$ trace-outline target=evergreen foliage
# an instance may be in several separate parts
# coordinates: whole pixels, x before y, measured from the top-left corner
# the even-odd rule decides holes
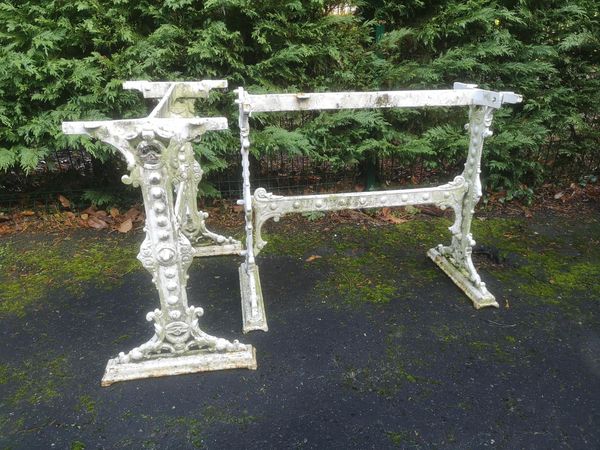
[[[600,11],[596,0],[445,0],[369,0],[353,2],[359,7],[353,15],[328,15],[340,2],[325,0],[268,0],[257,2],[242,0],[27,0],[17,2],[0,0],[0,157],[0,170],[32,170],[52,150],[80,147],[105,160],[112,150],[89,139],[62,135],[61,121],[145,116],[147,106],[137,93],[122,91],[121,81],[132,79],[169,80],[228,79],[231,87],[241,85],[254,92],[446,88],[456,81],[476,83],[485,88],[523,93],[525,103],[497,112],[493,137],[487,142],[484,173],[489,188],[507,191],[509,196],[529,194],[534,186],[560,175],[575,177],[598,172],[600,133],[597,108],[600,103],[599,53]],[[408,164],[420,159],[431,170],[443,172],[460,164],[465,151],[466,135],[460,130],[467,117],[447,111],[425,110],[361,111],[260,115],[255,118],[254,144],[264,152],[303,154],[326,160],[336,167],[355,163],[373,155],[396,155]],[[205,171],[223,169],[226,156],[237,154],[236,113],[231,92],[214,94],[202,112],[229,116],[231,132],[208,134],[201,149]],[[384,25],[383,39],[375,42],[375,24]]]
[[[509,196],[531,194],[531,188],[546,180],[555,181],[553,173],[574,177],[598,171],[600,167],[598,105],[600,101],[600,81],[598,63],[600,59],[600,7],[596,0],[541,1],[529,0],[414,1],[400,2],[380,0],[368,2],[363,11],[365,17],[384,22],[390,31],[379,44],[379,50],[386,63],[380,66],[377,79],[389,87],[443,87],[455,80],[462,80],[495,90],[514,90],[524,96],[524,104],[497,112],[494,124],[495,135],[487,141],[484,174],[490,188],[507,190]],[[421,137],[436,154],[433,164],[449,151],[448,145],[458,151],[460,135],[446,135],[436,143],[430,138],[439,135],[430,131]],[[423,125],[432,126],[431,117],[417,118],[419,134]]]

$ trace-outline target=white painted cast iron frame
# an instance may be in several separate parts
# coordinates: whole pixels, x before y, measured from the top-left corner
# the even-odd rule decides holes
[[[472,301],[475,308],[490,306],[498,307],[498,303],[482,281],[473,264],[471,256],[474,241],[471,232],[471,224],[475,206],[481,197],[480,166],[484,139],[492,134],[490,127],[494,110],[506,103],[520,103],[523,97],[512,92],[497,92],[480,89],[475,85],[455,83],[453,90],[430,90],[363,92],[278,94],[253,95],[238,87],[239,120],[243,177],[243,199],[238,202],[244,206],[246,225],[246,240],[245,261],[239,268],[244,332],[268,329],[258,269],[255,258],[266,243],[262,238],[261,231],[263,224],[270,218],[277,220],[286,213],[431,204],[442,208],[451,207],[455,216],[454,223],[449,229],[451,233],[450,246],[439,245],[426,253],[455,283]],[[469,122],[466,126],[470,136],[468,153],[464,171],[451,182],[437,187],[357,193],[348,193],[321,195],[283,196],[273,195],[260,187],[251,195],[249,164],[250,132],[249,117],[254,113],[283,111],[334,110],[344,109],[469,106]]]
[[[63,133],[87,135],[114,146],[127,161],[129,174],[122,177],[124,183],[141,187],[146,215],[145,236],[138,258],[151,274],[159,294],[160,308],[148,313],[147,320],[154,321],[155,334],[149,341],[109,361],[101,385],[107,386],[117,381],[234,368],[256,369],[255,351],[252,346],[212,336],[199,329],[199,319],[203,314],[203,308],[188,305],[186,289],[188,269],[194,257],[243,253],[241,242],[209,231],[205,226],[206,213],[197,210],[197,186],[202,176],[202,169],[194,157],[192,142],[198,142],[206,131],[228,129],[227,119],[222,117],[202,118],[193,116],[195,99],[207,97],[212,88],[227,88],[226,80],[206,80],[197,82],[164,82],[130,81],[124,83],[124,88],[142,91],[145,98],[160,98],[158,104],[147,117],[139,119],[104,121],[63,122]]]

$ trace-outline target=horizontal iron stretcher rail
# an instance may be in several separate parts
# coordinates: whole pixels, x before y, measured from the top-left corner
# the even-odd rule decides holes
[[[215,117],[217,118],[149,118],[95,121],[83,121],[63,122],[62,127],[62,133],[79,135],[86,134],[88,130],[92,130],[107,125],[118,128],[122,128],[124,132],[130,129],[146,128],[150,130],[157,130],[157,134],[163,133],[174,134],[169,130],[182,130],[189,126],[194,127],[202,127],[203,131],[222,130],[228,129],[227,118]]]
[[[278,212],[282,213],[293,212],[307,212],[319,210],[327,211],[347,209],[358,209],[391,206],[405,206],[409,205],[445,203],[454,192],[461,194],[467,190],[467,186],[463,177],[457,177],[454,182],[433,187],[376,191],[370,192],[284,196],[271,195],[263,188],[259,188],[255,191],[254,198],[255,205],[259,204],[264,208],[269,204],[279,205]]]
[[[455,83],[454,89],[440,90],[381,91],[373,92],[304,93],[276,94],[268,94],[260,95],[244,93],[241,105],[244,112],[251,113],[285,111],[328,110],[378,108],[444,107],[457,106],[488,106],[494,108],[500,108],[503,103],[520,103],[523,97],[512,92],[497,92],[474,88],[467,84]]]

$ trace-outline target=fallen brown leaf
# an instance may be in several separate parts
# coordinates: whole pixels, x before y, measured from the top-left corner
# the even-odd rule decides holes
[[[87,223],[92,228],[99,229],[103,229],[108,227],[107,223],[101,219],[93,216],[90,216]]]
[[[110,216],[114,218],[118,217],[120,213],[118,209],[113,207],[109,211]]]
[[[438,208],[430,206],[423,206],[420,208],[422,213],[432,216],[437,217],[443,217],[444,215],[444,211]]]
[[[132,221],[135,220],[140,213],[140,212],[137,208],[133,207],[123,214],[126,218],[130,218]]]
[[[321,258],[321,256],[319,255],[312,255],[308,257],[305,261],[307,262],[311,262],[317,259]]]
[[[399,218],[392,215],[385,220],[387,220],[392,223],[395,224],[401,224],[407,222],[407,219]]]
[[[122,233],[126,233],[130,231],[132,229],[133,225],[132,220],[130,219],[128,219],[123,222],[117,227],[117,230]]]
[[[523,205],[519,205],[524,214],[526,218],[530,218],[534,216],[533,215],[530,210],[530,209],[526,207]]]
[[[63,196],[64,195],[59,195],[58,197],[59,201],[64,208],[70,208],[71,204],[70,200]]]
[[[82,215],[81,213],[81,217],[83,220],[87,220],[89,216],[89,214],[87,213],[83,213]]]
[[[32,211],[30,210],[26,210],[19,213],[23,216],[32,216],[36,214]]]
[[[393,215],[391,210],[389,207],[385,207],[381,209],[380,216],[382,219],[388,222],[396,224],[400,224],[405,222],[408,220]]]

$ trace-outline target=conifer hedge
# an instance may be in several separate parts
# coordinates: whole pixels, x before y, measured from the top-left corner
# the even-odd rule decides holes
[[[102,160],[112,152],[107,147],[84,138],[64,136],[59,130],[62,120],[124,118],[145,115],[147,107],[137,93],[122,91],[121,81],[133,79],[167,80],[228,79],[231,87],[241,85],[255,92],[446,88],[456,81],[476,83],[485,88],[517,91],[525,96],[524,104],[497,112],[494,130],[486,148],[484,175],[488,188],[507,191],[509,196],[527,195],[540,183],[563,176],[571,179],[598,172],[600,163],[599,76],[600,7],[596,0],[472,0],[468,1],[378,0],[349,2],[357,7],[353,15],[330,14],[342,1],[250,0],[4,0],[0,4],[0,170],[32,170],[50,151],[82,147]],[[338,165],[353,164],[367,157],[393,155],[409,163],[419,157],[430,169],[442,172],[458,164],[465,150],[465,136],[459,128],[466,118],[443,110],[403,111],[345,111],[322,114],[257,116],[256,149],[308,155]],[[235,129],[228,133],[210,135],[202,149],[207,169],[224,167],[226,157],[238,152]],[[232,92],[215,95],[203,113],[228,115],[232,129],[236,124]],[[375,27],[385,31],[380,39],[375,40]]]

